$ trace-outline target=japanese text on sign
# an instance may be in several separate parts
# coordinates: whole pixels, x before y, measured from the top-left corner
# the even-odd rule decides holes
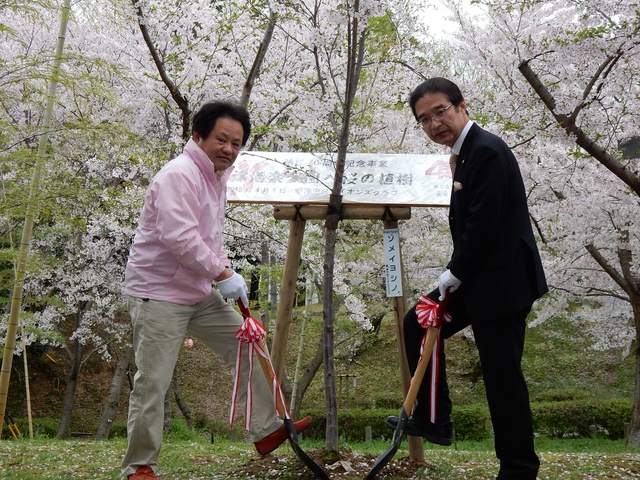
[[[399,297],[403,295],[402,284],[402,271],[400,253],[399,234],[399,230],[397,229],[385,229],[383,232],[383,241],[384,257],[386,277],[386,285],[387,297]]]
[[[347,154],[342,189],[343,203],[419,206],[448,206],[451,189],[451,174],[447,155],[373,154]],[[327,154],[270,152],[242,152],[234,164],[234,170],[226,187],[229,202],[288,204],[327,203],[332,189],[335,170],[335,157]]]

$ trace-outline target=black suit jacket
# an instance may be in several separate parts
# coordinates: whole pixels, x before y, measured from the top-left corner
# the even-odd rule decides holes
[[[533,233],[529,216],[524,185],[518,164],[511,150],[502,139],[473,124],[465,139],[458,157],[451,196],[449,221],[454,248],[451,259],[447,266],[462,283],[451,299],[450,310],[455,317],[456,310],[462,309],[472,321],[501,317],[529,307],[548,290],[538,250]]]

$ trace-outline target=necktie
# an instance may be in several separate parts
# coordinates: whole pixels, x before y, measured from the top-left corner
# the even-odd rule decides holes
[[[456,167],[456,163],[458,156],[458,155],[452,153],[450,156],[449,162],[452,174],[452,179],[454,175]]]

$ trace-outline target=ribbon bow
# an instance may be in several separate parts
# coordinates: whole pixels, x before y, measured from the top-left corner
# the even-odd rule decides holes
[[[235,335],[238,339],[240,343],[246,343],[250,344],[262,342],[266,335],[266,330],[262,323],[250,316],[246,316],[240,327],[236,332]]]
[[[265,360],[269,367],[272,380],[272,390],[274,398],[274,402],[277,406],[277,401],[279,396],[283,406],[286,405],[284,401],[284,395],[278,381],[272,366],[269,354],[264,343],[266,334],[266,330],[262,323],[251,316],[247,308],[243,305],[241,301],[237,301],[244,318],[243,322],[235,334],[239,341],[238,346],[231,406],[229,422],[230,429],[232,429],[234,421],[238,394],[241,368],[242,348],[243,344],[247,344],[248,349],[249,377],[246,384],[245,422],[244,426],[246,430],[249,430],[252,410],[252,392],[251,381],[253,373],[253,363],[254,353],[256,353]],[[284,414],[288,419],[291,416],[285,406]]]
[[[450,314],[445,310],[442,315],[441,309],[446,308],[446,304],[442,305],[444,301],[439,304],[430,298],[423,294],[419,299],[416,309],[417,318],[418,322],[423,328],[427,329],[431,327],[439,328],[441,325],[443,320],[447,322],[451,322],[452,318]]]

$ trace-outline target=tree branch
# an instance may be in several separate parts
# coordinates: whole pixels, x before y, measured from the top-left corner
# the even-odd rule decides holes
[[[271,41],[275,27],[277,15],[273,10],[270,10],[270,14],[266,28],[264,32],[263,39],[258,48],[253,64],[245,82],[240,102],[247,107],[251,93],[256,79],[260,74],[262,64],[266,55],[267,50]]]
[[[626,184],[640,197],[640,176],[630,170],[602,147],[589,137],[575,122],[575,117],[556,112],[556,104],[555,99],[537,75],[531,68],[528,61],[524,60],[518,67],[519,70],[554,117],[559,125],[564,129],[569,136],[574,136],[576,144],[582,148]]]
[[[139,0],[131,0],[136,11],[137,20],[144,40],[150,52],[157,69],[162,80],[168,89],[171,96],[181,110],[182,124],[182,138],[186,140],[189,136],[191,113],[188,100],[181,94],[178,88],[168,75],[163,61],[160,56],[152,40],[145,22],[145,18]]]
[[[607,260],[592,243],[588,243],[585,247],[589,253],[600,266],[625,292],[629,293],[630,289],[628,283],[625,279]]]

